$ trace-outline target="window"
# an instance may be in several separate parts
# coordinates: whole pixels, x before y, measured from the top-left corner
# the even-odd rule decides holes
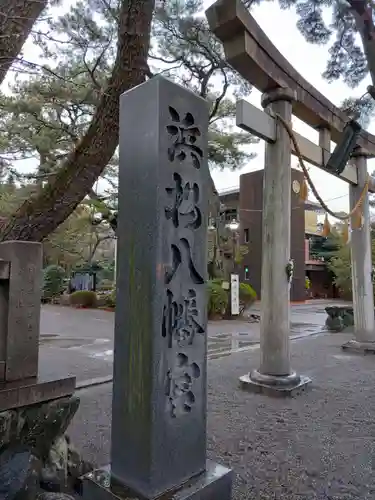
[[[249,229],[247,228],[248,229],[244,229],[244,243],[249,243]]]
[[[249,270],[248,266],[245,266],[244,269],[244,280],[248,281],[250,277],[249,276]]]

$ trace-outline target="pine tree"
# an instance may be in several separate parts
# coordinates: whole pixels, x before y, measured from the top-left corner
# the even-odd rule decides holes
[[[67,15],[49,23],[49,28],[45,30],[44,25],[34,29],[35,37],[47,60],[50,55],[51,62],[39,66],[31,65],[37,76],[51,77],[57,75],[55,83],[77,84],[83,90],[81,79],[92,81],[87,93],[97,99],[97,104],[90,108],[92,114],[84,130],[66,156],[57,160],[58,166],[55,173],[37,193],[26,200],[10,218],[2,233],[2,239],[20,239],[41,241],[52,232],[70,215],[85,196],[89,194],[95,181],[99,177],[114,155],[118,142],[118,124],[119,98],[122,93],[145,80],[147,72],[147,59],[154,6],[154,0],[91,0],[87,2],[79,1]],[[74,62],[74,52],[81,50],[81,71],[73,75],[68,72],[72,69],[70,62]],[[69,111],[64,110],[61,116],[63,122]],[[116,42],[109,45],[107,50],[105,39]],[[44,121],[45,115],[35,117]],[[96,68],[100,68],[98,77],[96,73]],[[53,63],[59,72],[54,72]],[[51,83],[51,88],[50,93],[55,93]]]
[[[0,85],[2,83],[10,67],[14,63],[31,31],[34,24],[48,4],[48,0],[1,0],[0,5],[0,13],[1,11],[0,21]]]
[[[299,30],[308,42],[321,45],[326,45],[328,49],[326,70],[322,76],[331,82],[341,79],[352,88],[357,87],[369,74],[375,87],[375,3],[371,0],[279,0],[279,4],[282,9],[294,8],[299,18],[297,24]],[[342,103],[342,107],[351,117],[363,119],[363,125],[367,125],[375,110],[375,88],[371,87],[370,93],[360,99],[354,98],[348,98]],[[267,0],[242,0],[249,7]]]
[[[0,145],[4,159],[11,169],[18,160],[29,159],[36,164],[36,171],[23,177],[30,181],[36,182],[40,187],[35,196],[23,204],[5,231],[5,237],[40,239],[54,230],[85,196],[90,196],[101,207],[104,217],[111,222],[116,210],[118,158],[117,154],[118,126],[111,126],[118,118],[118,109],[119,87],[114,91],[111,81],[124,78],[117,67],[119,40],[118,31],[124,14],[116,1],[90,0],[86,2],[79,1],[64,15],[48,23],[48,30],[34,27],[35,43],[45,58],[45,64],[33,67],[32,74],[15,82],[11,87],[12,95],[0,95]],[[236,131],[233,127],[235,115],[235,102],[233,97],[249,93],[251,89],[226,63],[222,47],[209,30],[204,14],[201,0],[172,0],[155,11],[151,35],[150,66],[143,60],[143,78],[162,73],[194,91],[211,102],[209,138],[209,162],[211,167],[238,169],[255,156],[243,147],[258,141],[249,134]],[[109,187],[99,198],[91,188],[98,176],[105,178]],[[109,87],[112,95],[110,109],[104,109]]]

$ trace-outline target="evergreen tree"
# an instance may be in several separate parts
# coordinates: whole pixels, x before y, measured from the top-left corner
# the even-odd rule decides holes
[[[89,2],[78,1],[66,14],[48,23],[48,29],[34,28],[35,42],[46,62],[43,66],[35,66],[32,74],[15,82],[11,88],[12,96],[4,95],[0,97],[0,144],[5,162],[17,176],[14,166],[18,160],[30,159],[38,165],[35,172],[23,175],[23,179],[37,183],[40,187],[33,199],[25,202],[17,215],[22,214],[24,221],[33,216],[34,209],[40,203],[52,207],[56,184],[62,189],[65,178],[61,177],[67,164],[81,147],[85,137],[92,132],[82,169],[69,186],[75,189],[75,200],[88,194],[101,210],[105,219],[112,221],[116,209],[118,156],[117,151],[117,130],[111,126],[101,132],[100,142],[101,148],[94,159],[93,153],[98,130],[97,113],[102,104],[107,83],[113,76],[121,15],[117,0],[89,0]],[[236,169],[241,167],[255,155],[242,148],[258,141],[249,134],[234,130],[235,106],[234,97],[249,93],[251,89],[226,63],[222,47],[209,30],[204,14],[201,0],[172,0],[155,11],[149,56],[150,66],[144,67],[147,78],[162,73],[194,91],[211,103],[209,137],[209,162],[211,167]],[[98,174],[105,179],[108,189],[99,197],[91,188]],[[55,208],[47,232],[56,224],[59,210]],[[16,236],[28,237],[29,229],[24,227]],[[69,193],[60,193],[61,204],[68,197]],[[6,233],[6,238],[15,231],[11,226]],[[117,120],[115,113],[108,120]],[[69,172],[73,175],[73,165]]]
[[[279,0],[279,4],[282,9],[294,8],[299,18],[297,26],[307,41],[316,44],[327,45],[328,49],[327,65],[323,77],[331,82],[341,79],[351,87],[356,88],[369,73],[374,86],[375,84],[375,3],[370,0]],[[360,99],[352,98],[346,99],[342,106],[347,113],[355,118],[360,117],[365,125],[374,113],[375,109],[375,88],[371,87],[370,93]],[[267,0],[242,0],[249,7]]]
[[[33,29],[35,43],[45,61],[45,65],[33,66],[32,74],[17,81],[11,86],[12,96],[4,95],[0,97],[0,146],[5,161],[12,170],[18,160],[31,159],[37,164],[36,171],[22,178],[38,183],[40,188],[32,199],[25,202],[5,232],[6,239],[11,236],[38,239],[47,234],[88,194],[101,205],[106,218],[116,207],[118,158],[117,154],[118,128],[111,125],[118,119],[118,102],[114,102],[113,84],[109,89],[113,93],[110,109],[103,108],[111,79],[125,79],[116,66],[120,41],[118,34],[124,12],[117,0],[79,0],[66,14],[48,23],[48,29],[39,26]],[[209,31],[200,0],[172,0],[155,10],[149,57],[150,67],[144,60],[142,76],[150,78],[158,73],[162,73],[189,88],[208,100],[211,104],[209,138],[209,166],[232,169],[239,168],[252,158],[253,154],[242,148],[257,141],[251,135],[234,130],[235,105],[234,96],[249,94],[250,88],[226,63],[221,45]],[[98,175],[104,177],[109,188],[99,200],[91,188]],[[43,212],[49,213],[49,224],[39,219],[37,226],[25,226],[26,221],[35,217],[35,208],[43,206]],[[80,160],[83,144],[86,149],[82,163]],[[69,179],[67,191],[65,179]]]
[[[327,263],[334,257],[341,246],[341,240],[339,234],[333,233],[327,237],[317,236],[312,236],[311,240],[310,252],[313,258],[318,260],[322,260]]]
[[[2,83],[10,67],[16,60],[36,20],[41,14],[48,4],[48,0],[1,0],[0,7],[1,14],[0,19],[0,84]]]
[[[91,109],[91,117],[86,123],[86,127],[65,156],[57,159],[58,168],[42,188],[24,202],[12,215],[2,232],[2,239],[42,240],[52,232],[70,215],[85,196],[89,194],[95,181],[99,177],[114,155],[118,142],[118,126],[119,98],[122,93],[145,80],[147,72],[147,64],[154,0],[91,0],[73,5],[69,13],[57,19],[34,28],[34,35],[39,47],[43,49],[46,63],[42,65],[32,65],[35,78],[42,76],[47,80],[46,94],[55,94],[53,83],[77,84],[82,91],[87,81],[92,81],[86,92],[98,100]],[[77,63],[75,53],[80,51],[81,60],[80,70],[73,73],[73,63]],[[64,122],[69,112],[62,106],[60,121]],[[36,119],[45,122],[46,113],[36,114]],[[86,114],[78,120],[85,120]],[[54,82],[52,76],[58,78]]]
[[[55,265],[51,265],[44,269],[43,276],[43,300],[47,302],[48,301],[52,301],[63,293],[64,289],[65,271],[62,267]]]

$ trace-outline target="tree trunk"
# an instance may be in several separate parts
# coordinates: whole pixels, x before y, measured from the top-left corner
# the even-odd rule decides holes
[[[68,217],[87,194],[112,157],[118,144],[119,130],[119,99],[121,94],[144,81],[148,70],[147,61],[150,39],[151,23],[155,0],[122,0],[119,24],[117,53],[112,74],[90,125],[86,133],[62,165],[57,174],[39,194],[24,202],[10,219],[2,233],[2,240],[16,240],[41,241],[52,232]]]
[[[375,32],[373,20],[373,6],[369,5],[365,0],[349,0],[348,3],[350,4],[357,28],[361,36],[364,52],[366,56],[368,68],[373,85],[375,85]]]
[[[20,52],[35,22],[47,5],[49,0],[0,0],[0,84],[2,83],[12,63]]]

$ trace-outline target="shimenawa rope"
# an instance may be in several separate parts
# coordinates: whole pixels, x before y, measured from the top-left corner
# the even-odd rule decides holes
[[[334,212],[328,207],[319,194],[312,181],[307,168],[306,168],[300,149],[292,128],[286,120],[278,114],[275,114],[276,118],[281,122],[288,134],[292,142],[296,152],[298,160],[308,184],[310,187],[314,195],[324,210],[333,217],[339,220],[344,221],[348,220],[359,211],[363,203],[369,187],[369,180],[370,176],[368,175],[363,189],[357,202],[353,209],[347,215],[343,215]]]

